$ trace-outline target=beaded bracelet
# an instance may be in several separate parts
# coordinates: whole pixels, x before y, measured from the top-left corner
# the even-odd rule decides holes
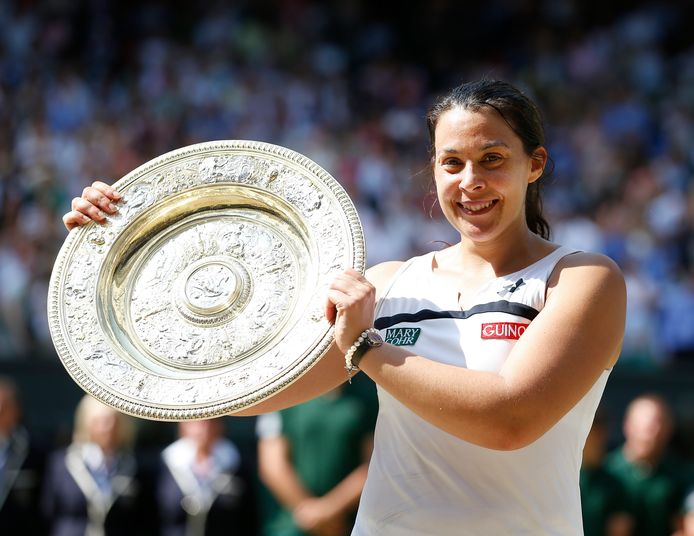
[[[352,358],[354,354],[364,341],[366,338],[368,330],[364,330],[348,350],[345,354],[345,369],[347,370],[348,378],[349,382],[351,383],[352,372],[359,369],[352,361]]]
[[[377,345],[383,342],[377,330],[373,327],[367,329],[362,332],[354,343],[345,354],[345,368],[347,371],[349,383],[351,383],[352,372],[358,369],[358,363],[361,357],[365,352],[366,350],[359,352],[363,345],[368,344],[370,348],[373,344],[368,341],[369,335],[375,335],[380,342]],[[357,361],[353,362],[356,356]]]

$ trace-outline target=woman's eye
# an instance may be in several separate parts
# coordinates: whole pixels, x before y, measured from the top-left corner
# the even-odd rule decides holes
[[[442,164],[445,166],[457,166],[461,165],[461,163],[458,159],[450,158],[452,159],[448,159],[444,160]]]
[[[496,162],[502,160],[502,159],[501,155],[495,154],[487,154],[483,159],[484,162]]]

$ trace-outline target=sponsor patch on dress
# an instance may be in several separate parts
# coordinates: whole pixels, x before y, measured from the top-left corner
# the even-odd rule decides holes
[[[385,342],[397,346],[411,346],[415,344],[421,332],[421,328],[390,328],[386,330]]]
[[[526,330],[529,324],[522,323],[502,322],[495,323],[483,323],[481,326],[481,339],[510,339],[517,340]]]

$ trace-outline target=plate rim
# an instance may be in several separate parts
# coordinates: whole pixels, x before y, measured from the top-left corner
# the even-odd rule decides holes
[[[102,224],[91,222],[69,232],[58,253],[51,273],[47,303],[49,331],[59,359],[71,377],[84,391],[117,410],[136,417],[160,421],[174,421],[210,418],[220,416],[251,407],[270,398],[299,379],[325,355],[333,340],[333,327],[329,325],[321,335],[319,343],[307,352],[296,365],[282,371],[272,382],[249,395],[243,395],[223,401],[178,408],[162,407],[147,402],[136,403],[122,396],[86,372],[73,355],[63,330],[65,322],[61,305],[62,291],[68,259],[67,253],[92,230]],[[208,153],[227,154],[242,153],[245,157],[249,151],[259,155],[272,156],[284,162],[293,164],[320,181],[332,194],[343,214],[351,251],[352,268],[364,275],[365,270],[366,248],[363,229],[355,205],[341,184],[321,166],[306,156],[291,149],[266,142],[240,139],[206,141],[178,148],[145,162],[112,184],[115,189],[125,189],[158,168],[187,157]]]

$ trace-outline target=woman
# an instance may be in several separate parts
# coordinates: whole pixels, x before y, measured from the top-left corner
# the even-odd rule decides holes
[[[131,419],[123,414],[103,404],[86,394],[78,405],[75,415],[73,439],[67,449],[58,451],[50,458],[42,498],[42,512],[50,524],[50,535],[55,536],[84,536],[150,535],[155,530],[151,515],[153,502],[131,450],[133,431]]]
[[[548,159],[539,112],[531,101],[506,82],[484,80],[457,87],[433,106],[427,117],[432,144],[432,165],[439,203],[448,221],[460,234],[459,244],[402,263],[392,262],[375,266],[363,277],[351,269],[335,278],[327,294],[326,316],[335,324],[333,348],[302,380],[244,414],[267,411],[298,403],[328,390],[346,379],[344,368],[358,367],[378,385],[380,406],[373,455],[353,534],[473,534],[582,534],[578,478],[582,447],[609,373],[619,354],[623,335],[626,296],[623,278],[615,263],[601,255],[574,251],[548,242],[548,225],[542,217],[539,187]],[[117,197],[104,183],[97,183],[73,203],[73,210],[63,218],[68,228],[99,217]],[[382,345],[369,329],[374,327],[387,341]]]

